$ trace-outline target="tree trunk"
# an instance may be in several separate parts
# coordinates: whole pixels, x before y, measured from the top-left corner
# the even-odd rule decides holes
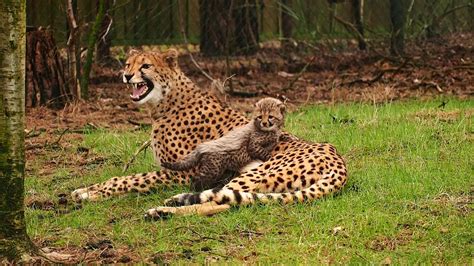
[[[62,107],[67,102],[72,99],[72,94],[68,89],[65,79],[62,63],[52,32],[48,30],[41,29],[37,29],[27,32],[26,71],[26,75],[27,79],[26,84],[26,107],[32,107],[42,105],[46,105],[56,107]]]
[[[101,25],[105,11],[104,4],[106,0],[99,0],[99,5],[95,20],[92,26],[88,39],[88,45],[86,57],[81,76],[80,83],[81,94],[82,98],[87,100],[89,96],[88,86],[89,84],[89,78],[91,70],[93,59],[94,50],[98,35],[100,25]]]
[[[355,26],[360,35],[361,38],[357,38],[359,39],[358,45],[360,50],[365,50],[366,48],[366,44],[364,40],[364,36],[363,17],[363,12],[364,0],[352,0],[352,5],[354,21]]]
[[[206,56],[212,56],[235,55],[239,54],[248,55],[254,54],[258,48],[259,37],[257,11],[257,0],[230,0],[226,1],[216,0],[200,0],[199,3],[201,30],[200,52]]]
[[[437,6],[437,1],[435,0],[427,0],[425,6],[426,6],[426,10],[428,15],[426,31],[426,36],[428,39],[432,39],[440,37],[439,26],[435,21],[437,16],[436,15],[435,10]]]
[[[25,1],[9,0],[2,0],[0,4],[0,40],[0,87],[0,195],[0,264],[9,261],[24,261],[34,248],[26,232],[24,213],[24,150],[25,74],[25,37],[26,22]]]
[[[332,35],[334,28],[334,22],[336,14],[336,5],[337,1],[330,0],[328,1],[329,5],[329,33],[331,33]]]
[[[397,56],[404,56],[404,36],[406,15],[407,9],[406,5],[405,0],[390,0],[390,15],[392,27],[390,51],[392,55]]]
[[[283,47],[289,47],[291,42],[289,41],[292,37],[293,29],[293,21],[292,17],[289,12],[291,11],[292,5],[292,0],[281,0],[280,10],[281,14],[281,30],[283,39],[282,43]]]
[[[80,34],[79,27],[76,20],[77,12],[77,0],[67,0],[67,6],[66,10],[67,14],[68,30],[67,53],[68,69],[68,83],[69,87],[72,91],[76,99],[81,99],[81,92],[79,82],[80,77],[81,73],[80,54]]]

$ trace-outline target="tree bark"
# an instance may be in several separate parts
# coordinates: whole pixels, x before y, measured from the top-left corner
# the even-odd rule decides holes
[[[201,53],[208,56],[239,55],[237,54],[248,55],[254,54],[258,48],[259,37],[257,11],[257,0],[230,0],[226,1],[216,0],[200,0],[199,3],[201,33],[200,48]]]
[[[392,27],[391,42],[390,51],[392,55],[397,56],[403,56],[404,54],[405,25],[406,16],[407,8],[405,0],[390,0],[390,15]]]
[[[9,261],[24,261],[35,248],[27,235],[24,215],[24,169],[25,165],[24,144],[25,80],[25,52],[26,22],[25,1],[9,0],[2,0],[0,6],[0,43],[0,166],[0,264]]]

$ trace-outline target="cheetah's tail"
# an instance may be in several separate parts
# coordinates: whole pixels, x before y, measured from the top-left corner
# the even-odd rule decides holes
[[[187,155],[182,161],[174,162],[163,162],[162,161],[161,166],[168,169],[176,171],[185,171],[195,167],[200,160],[203,154],[195,150],[194,151]]]
[[[346,178],[335,179],[337,178],[331,180],[323,179],[304,189],[292,192],[268,193],[242,192],[226,188],[207,190],[200,193],[191,194],[193,193],[182,194],[172,198],[166,205],[172,205],[179,206],[197,204],[213,201],[218,204],[241,205],[248,205],[258,202],[265,203],[278,202],[283,204],[287,204],[295,202],[305,202],[314,200],[338,191],[346,184]]]

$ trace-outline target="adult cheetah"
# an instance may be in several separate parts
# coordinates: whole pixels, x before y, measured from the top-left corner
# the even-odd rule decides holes
[[[178,67],[178,53],[174,48],[162,53],[131,51],[128,56],[123,75],[123,82],[133,86],[131,98],[135,103],[148,105],[151,109],[154,121],[151,137],[154,156],[158,164],[162,161],[177,161],[183,158],[202,142],[219,138],[232,129],[248,123],[247,117],[221,104],[217,98],[199,89]],[[275,201],[283,203],[310,201],[340,190],[347,181],[346,163],[331,144],[301,141],[287,133],[283,133],[282,139],[272,153],[271,159],[263,163],[254,163],[223,187],[205,190],[201,192],[180,194],[166,200],[165,204],[174,207],[159,207],[148,210],[145,217],[159,218],[169,214],[183,215],[196,213],[201,214],[209,214],[225,210],[231,205],[244,205],[259,202],[265,203]],[[112,178],[107,181],[73,191],[72,196],[76,201],[89,200],[94,201],[129,192],[149,192],[153,187],[175,184],[188,184],[195,173],[195,169],[185,172],[175,172],[163,169],[159,171]]]

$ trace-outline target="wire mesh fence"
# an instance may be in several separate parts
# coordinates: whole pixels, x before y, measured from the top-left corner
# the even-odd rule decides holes
[[[391,1],[385,0],[208,0],[105,0],[106,4],[106,21],[103,31],[112,45],[125,45],[129,46],[191,43],[200,44],[201,52],[208,55],[231,54],[252,54],[262,43],[275,40],[299,40],[312,41],[357,38],[358,32],[363,33],[363,37],[368,40],[388,39],[392,32],[390,5]],[[473,0],[399,0],[406,8],[405,33],[408,38],[434,37],[455,32],[474,30]],[[43,26],[51,28],[59,45],[65,46],[69,30],[66,20],[66,0],[27,0],[27,26]],[[78,21],[82,31],[87,31],[95,17],[99,0],[74,0],[74,6],[78,15]]]

